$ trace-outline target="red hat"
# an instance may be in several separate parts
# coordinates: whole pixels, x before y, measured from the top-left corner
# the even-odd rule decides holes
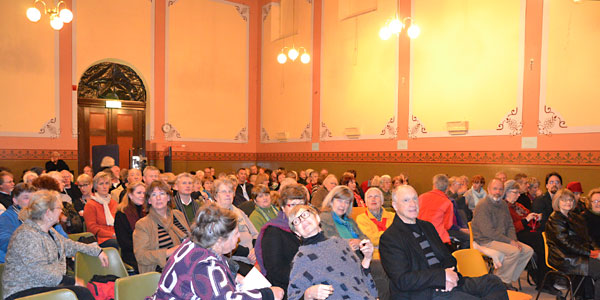
[[[567,184],[567,190],[568,188],[571,192],[576,193],[576,192],[583,193],[582,187],[580,182],[571,182]]]

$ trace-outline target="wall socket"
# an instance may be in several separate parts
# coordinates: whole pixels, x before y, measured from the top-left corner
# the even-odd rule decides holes
[[[312,151],[319,151],[319,143],[312,143]]]

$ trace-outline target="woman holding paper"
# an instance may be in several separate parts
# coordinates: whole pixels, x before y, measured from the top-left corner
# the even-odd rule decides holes
[[[280,300],[283,296],[283,290],[278,287],[274,287],[243,291],[236,288],[235,273],[231,271],[230,267],[224,255],[229,253],[236,247],[240,234],[238,230],[238,216],[232,211],[221,208],[215,204],[209,203],[204,206],[198,211],[191,229],[190,239],[184,241],[169,259],[163,270],[156,293],[150,298],[155,300],[180,299],[273,299]]]

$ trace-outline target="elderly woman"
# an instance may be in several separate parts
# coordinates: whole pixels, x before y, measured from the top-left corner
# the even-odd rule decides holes
[[[532,247],[537,257],[536,262],[538,269],[537,274],[532,274],[539,290],[545,274],[548,270],[545,264],[545,253],[542,233],[536,230],[539,229],[539,221],[541,214],[534,213],[517,201],[520,195],[520,185],[514,180],[507,180],[504,185],[504,200],[507,202],[510,214],[512,218],[518,240]],[[546,286],[546,292],[556,294],[556,290],[550,286]]]
[[[597,229],[600,228],[600,188],[595,188],[590,191],[588,195],[587,210],[583,214],[584,218],[585,218],[589,233],[591,238],[596,244],[600,245],[600,230]]]
[[[117,211],[115,217],[115,231],[117,240],[121,250],[121,256],[124,262],[133,267],[136,273],[139,273],[138,265],[134,254],[133,239],[133,234],[137,221],[144,217],[146,213],[145,195],[146,187],[144,183],[140,182],[127,185],[127,197],[124,197],[122,202],[117,207]]]
[[[249,218],[253,225],[254,225],[255,229],[260,230],[267,222],[276,217],[279,211],[276,206],[272,204],[271,199],[270,192],[269,188],[265,185],[260,185],[254,186],[251,192],[251,198],[256,204],[254,209],[250,215]]]
[[[255,252],[253,246],[253,240],[257,238],[258,232],[245,213],[241,210],[233,205],[234,191],[234,183],[228,179],[216,180],[214,184],[214,191],[213,196],[218,206],[233,212],[238,216],[238,229],[240,237],[240,241],[238,246],[233,254],[232,259],[238,263],[239,267],[239,273],[244,276],[251,270],[253,265],[256,261]]]
[[[257,239],[255,249],[257,261],[261,271],[273,286],[281,287],[285,291],[287,291],[292,260],[297,252],[300,245],[300,239],[291,230],[288,223],[288,217],[292,209],[298,205],[306,205],[308,201],[308,194],[307,189],[299,184],[291,184],[281,188],[279,201],[281,209],[276,218],[272,219],[263,226]],[[284,300],[288,297],[284,295]]]
[[[135,228],[132,235],[133,243],[133,249],[140,273],[156,271],[161,272],[167,262],[167,258],[171,256],[189,233],[189,227],[185,215],[181,212],[170,207],[171,198],[172,194],[169,186],[161,180],[152,182],[145,190],[145,202],[147,215],[135,223]]]
[[[346,186],[338,186],[333,188],[325,198],[322,205],[320,217],[323,230],[326,237],[331,237],[335,236],[340,237],[349,241],[350,247],[354,250],[358,250],[359,248],[360,241],[367,238],[367,237],[358,227],[355,221],[349,218],[352,211],[352,203],[354,199],[354,193]]]
[[[200,208],[191,229],[190,239],[185,240],[184,242],[170,258],[159,281],[157,292],[149,299],[158,300],[185,299],[237,299],[241,300],[254,299],[282,299],[283,291],[280,287],[263,288],[256,290],[241,291],[236,288],[235,274],[231,270],[226,255],[235,249],[240,235],[238,229],[238,217],[236,213],[230,210],[222,208],[214,204],[210,203]]]
[[[76,211],[78,211],[79,215],[83,217],[84,208],[86,203],[91,200],[93,184],[93,178],[86,174],[82,174],[77,177],[76,183],[81,193],[81,198],[72,199],[73,204]]]
[[[99,256],[103,266],[108,266],[108,259],[106,255],[98,246],[78,243],[62,236],[52,227],[57,223],[62,210],[62,203],[57,192],[44,190],[32,194],[28,206],[20,211],[19,216],[24,222],[14,233],[10,241],[6,257],[6,263],[3,278],[3,292],[6,299],[13,299],[63,288],[67,288],[73,291],[80,300],[87,299],[94,299],[88,289],[82,286],[83,282],[79,279],[66,275],[66,265],[65,258],[72,256],[79,252],[94,256]]]
[[[347,241],[334,236],[328,239],[319,226],[320,220],[319,216],[314,208],[300,204],[292,209],[288,222],[292,231],[301,236],[303,242],[293,260],[288,291],[288,299],[324,299],[328,298],[335,299],[376,299],[377,291],[370,274],[370,267],[373,251],[373,244],[367,239],[360,241],[358,249],[352,249]],[[365,258],[360,259],[354,251],[359,250]]]
[[[112,247],[117,248],[119,247],[114,229],[114,218],[117,206],[117,202],[111,198],[109,191],[111,184],[111,173],[107,172],[100,172],[93,178],[93,183],[96,193],[92,194],[91,199],[85,206],[83,215],[87,230],[95,235],[99,243],[100,247]]]
[[[575,197],[571,191],[563,188],[556,193],[552,200],[552,207],[554,211],[550,216],[546,224],[545,231],[547,239],[548,249],[548,260],[549,264],[561,271],[573,275],[590,276],[597,282],[600,277],[600,250],[597,244],[592,241],[588,233],[588,229],[582,216],[572,212],[575,206]],[[596,284],[594,299],[600,299],[600,284]]]
[[[374,188],[370,188],[365,194],[367,209],[364,213],[359,214],[356,218],[356,222],[359,228],[372,242],[376,248],[373,256],[375,259],[379,259],[379,253],[378,249],[379,244],[379,240],[384,231],[392,224],[395,214],[382,208],[383,200],[383,195],[380,189]]]
[[[466,204],[469,210],[466,215],[470,221],[472,218],[472,212],[475,208],[477,204],[481,200],[486,198],[487,194],[484,188],[485,182],[485,178],[481,175],[475,175],[471,180],[472,185],[470,189],[466,191],[464,195]]]
[[[356,207],[366,207],[365,202],[358,192],[357,185],[354,175],[351,173],[347,172],[342,175],[340,184],[346,186],[352,191],[354,195],[354,199],[353,206]]]

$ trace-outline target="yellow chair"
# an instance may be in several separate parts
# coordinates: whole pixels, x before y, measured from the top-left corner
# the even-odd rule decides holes
[[[156,291],[161,274],[157,272],[150,272],[147,273],[120,278],[115,281],[115,300],[142,300],[151,295]]]
[[[66,289],[60,289],[52,291],[38,294],[24,297],[20,298],[15,299],[17,300],[77,300],[76,294],[70,290]]]
[[[108,257],[109,262],[109,266],[105,268],[101,264],[100,259],[96,256],[90,256],[80,252],[76,253],[75,264],[75,276],[83,280],[86,285],[94,275],[114,275],[120,277],[127,277],[128,275],[127,271],[121,258],[118,251],[114,248],[104,248],[103,250]]]
[[[474,277],[479,277],[488,274],[488,269],[486,263],[483,258],[482,254],[476,249],[463,249],[453,252],[452,255],[457,259],[457,271],[461,273],[463,276]],[[521,292],[514,291],[507,291],[510,300],[529,300],[533,298],[529,295]]]
[[[364,214],[367,208],[365,207],[353,207],[352,209],[351,216],[350,214],[349,218],[354,220],[356,221],[357,216],[361,214]]]
[[[577,292],[581,286],[585,278],[586,277],[582,276],[580,282],[573,293],[572,286],[572,282],[571,277],[567,274],[558,270],[551,265],[548,260],[548,246],[546,232],[542,232],[543,242],[544,240],[545,259],[545,263],[549,270],[545,275],[541,286],[544,286],[548,275],[553,274],[562,277],[566,279],[568,283],[568,290],[564,297],[566,299],[570,292],[571,296],[571,300],[575,298],[574,296]],[[537,292],[536,300],[538,299],[541,292],[541,290]]]

